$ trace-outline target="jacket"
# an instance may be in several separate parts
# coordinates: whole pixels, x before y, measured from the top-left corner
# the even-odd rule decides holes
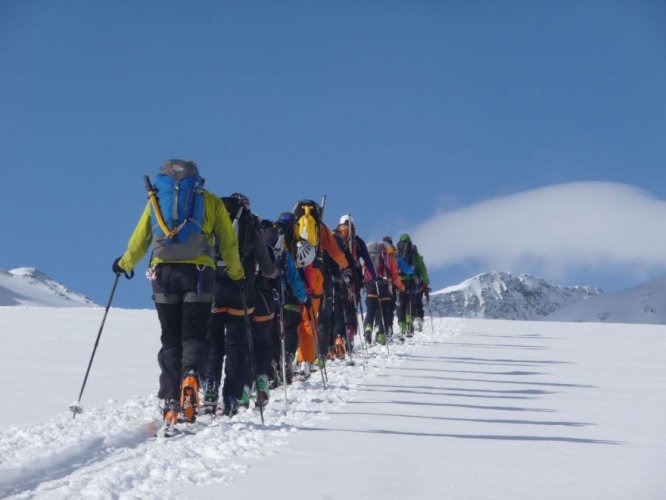
[[[163,263],[187,263],[206,266],[215,269],[214,246],[217,245],[217,249],[227,265],[227,272],[234,281],[243,278],[244,274],[238,251],[238,242],[231,223],[230,217],[223,203],[219,198],[204,189],[204,217],[202,231],[211,251],[194,259],[182,261],[166,261],[153,257],[150,264],[152,266]],[[127,249],[119,261],[120,267],[129,273],[145,255],[150,247],[153,237],[151,217],[151,205],[148,201],[129,241]]]

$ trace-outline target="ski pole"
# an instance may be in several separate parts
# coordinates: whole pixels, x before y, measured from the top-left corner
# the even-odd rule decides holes
[[[85,388],[92,364],[100,339],[103,329],[117,286],[120,277],[120,273],[116,273],[116,275],[108,302],[102,320],[88,365],[80,392],[77,401],[69,406],[69,410],[73,412],[73,419],[79,413],[83,412],[80,402]],[[127,273],[126,276],[130,276]]]
[[[347,307],[349,304],[349,294],[351,293],[351,289],[348,284],[347,289],[348,296],[346,301],[342,306],[342,312],[344,325],[346,333],[347,340],[347,344],[349,348],[347,352],[349,353],[350,358],[350,362],[353,366],[355,363],[353,357],[353,335],[350,335],[350,326],[348,323]],[[363,367],[365,371],[365,361],[363,361]],[[356,325],[358,322],[356,318]]]
[[[378,311],[380,317],[380,321],[384,335],[385,342],[387,350],[387,355],[390,355],[388,341],[388,334],[385,323],[384,318],[384,313],[381,300],[381,296],[380,292],[379,281],[375,281],[375,285],[377,293]]]
[[[249,314],[247,303],[247,299],[245,283],[240,283],[240,293],[244,314],[244,319],[249,351],[251,369],[257,392],[257,399],[259,399],[258,374],[256,369],[255,358]],[[259,405],[262,425],[265,425],[263,411],[263,406],[260,401]]]
[[[362,304],[360,299],[353,290],[354,295],[355,317],[358,335],[360,336],[361,340],[361,352],[363,357],[364,365],[364,370],[368,355],[368,349],[365,341],[364,320],[364,316]],[[358,318],[358,312],[356,311],[360,311],[361,318],[361,322],[359,325]]]
[[[434,321],[430,306],[429,291],[430,290],[426,287],[425,293],[427,306],[428,310],[428,314],[430,315],[430,320],[432,333],[434,336]]]
[[[282,368],[282,372],[285,397],[285,412],[287,409],[289,404],[287,392],[286,362],[285,330],[284,315],[284,281],[282,276],[280,276],[279,317],[280,338],[281,346]]]
[[[354,297],[355,307],[359,310],[361,317],[361,325],[358,324],[358,317],[359,316],[355,315],[357,324],[357,330],[360,332],[359,335],[361,338],[361,346],[363,355],[366,361],[368,357],[368,349],[365,341],[364,322],[364,313],[362,303],[360,299],[360,291],[358,297],[356,293],[354,293]]]

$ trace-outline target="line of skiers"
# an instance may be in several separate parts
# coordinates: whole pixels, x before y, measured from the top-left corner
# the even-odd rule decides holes
[[[201,411],[233,416],[241,406],[249,406],[252,386],[256,395],[255,406],[267,405],[271,389],[282,383],[290,384],[294,378],[307,379],[314,370],[325,370],[325,361],[352,355],[358,331],[363,330],[362,342],[370,343],[376,327],[375,343],[383,344],[411,336],[423,326],[423,295],[428,293],[429,278],[423,259],[408,235],[403,234],[395,247],[391,237],[367,245],[358,235],[351,215],[343,215],[333,231],[323,221],[325,201],[300,200],[291,212],[283,212],[275,221],[261,220],[252,213],[248,197],[238,193],[221,199],[205,189],[196,164],[189,160],[168,160],[162,165],[154,184],[145,176],[148,201],[123,255],[113,261],[112,272],[130,277],[135,266],[153,245],[147,277],[152,283],[153,297],[161,327],[159,398],[164,400],[163,415],[167,429],[180,421],[193,422]],[[359,325],[358,312],[363,313],[362,294],[365,298],[367,314]],[[397,312],[399,335],[394,335],[393,324]]]

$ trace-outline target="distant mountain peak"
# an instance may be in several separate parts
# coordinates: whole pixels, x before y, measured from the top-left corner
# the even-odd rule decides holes
[[[561,286],[553,284],[541,278],[525,274],[514,275],[506,271],[493,271],[477,275],[457,285],[445,288],[432,294],[431,308],[436,315],[456,317],[526,320],[541,319],[565,306],[603,293],[599,288],[584,286]]]
[[[22,267],[7,271],[0,268],[0,306],[14,306],[18,305],[29,306],[65,307],[97,306],[94,302],[85,296],[71,290],[61,283],[51,278],[34,267]]]

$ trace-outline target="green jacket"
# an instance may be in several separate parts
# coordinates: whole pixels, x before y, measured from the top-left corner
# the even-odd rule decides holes
[[[418,280],[427,286],[430,282],[426,266],[423,258],[416,247],[412,242],[410,236],[407,234],[402,234],[399,241],[408,243],[412,248],[412,256],[408,264],[415,269],[415,274],[410,275],[401,273],[400,277],[402,281]]]
[[[234,281],[240,279],[245,275],[240,261],[237,238],[228,213],[221,199],[209,192],[204,190],[204,217],[202,230],[209,247],[213,248],[217,244],[222,258],[227,266],[227,272]],[[145,255],[150,247],[153,237],[151,215],[151,204],[148,202],[129,241],[127,249],[119,261],[120,267],[129,273]],[[195,259],[182,261],[168,261],[169,262],[188,263],[207,266],[215,269],[216,265],[215,259],[210,255],[201,255]],[[152,257],[151,266],[167,261]]]

